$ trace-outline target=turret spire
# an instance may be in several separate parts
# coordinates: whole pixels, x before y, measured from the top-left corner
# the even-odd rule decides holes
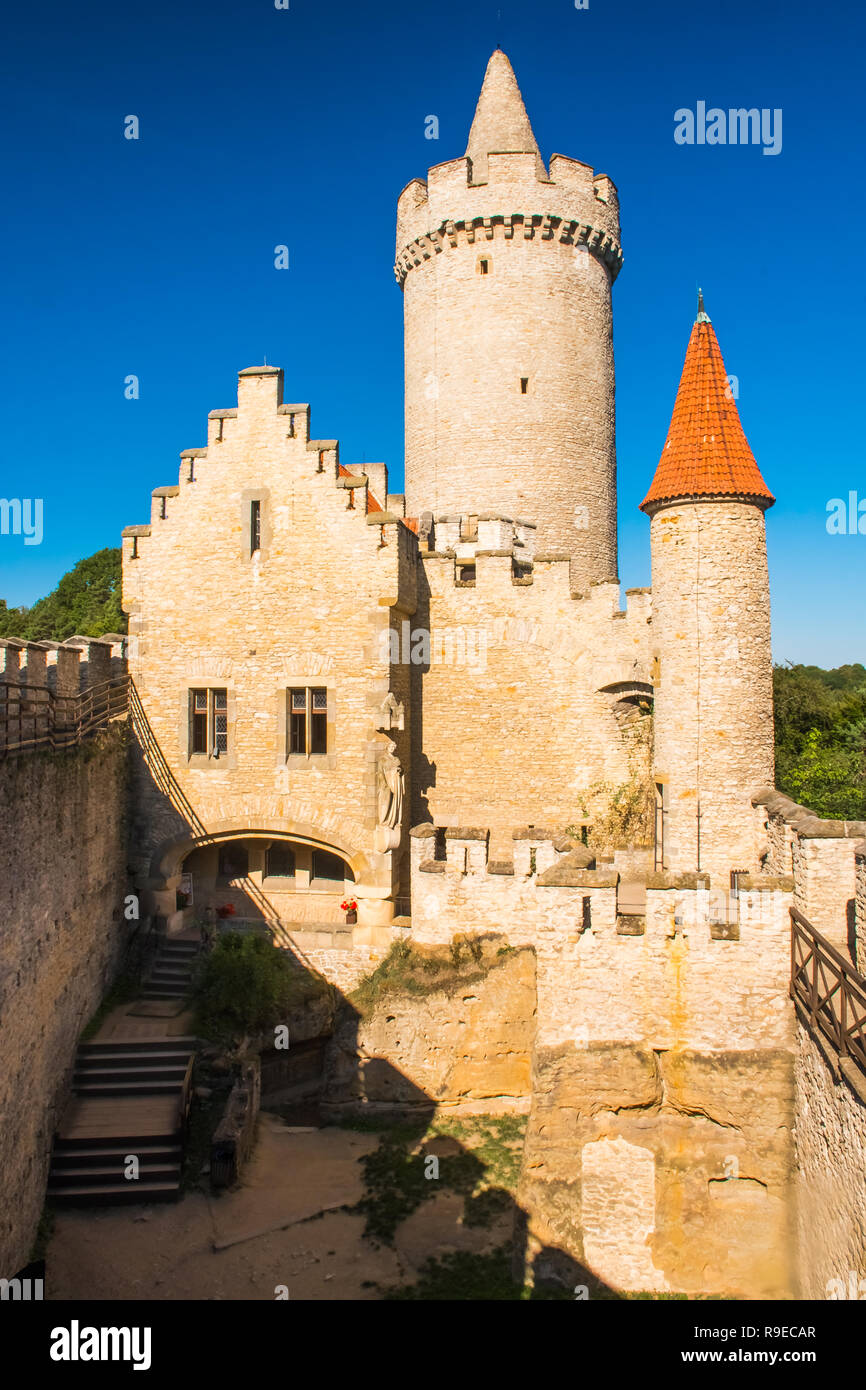
[[[488,153],[540,153],[510,61],[504,52],[497,48],[489,60],[471,128],[465,156],[476,162],[486,163]]]
[[[649,492],[640,505],[642,510],[652,513],[662,502],[686,499],[733,497],[748,498],[767,509],[776,500],[766,486],[744,433],[715,332],[703,305],[703,295],[699,289],[698,313],[692,330],[666,442]]]

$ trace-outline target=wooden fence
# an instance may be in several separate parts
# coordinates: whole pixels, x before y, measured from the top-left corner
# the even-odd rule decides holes
[[[848,1059],[866,1074],[866,980],[840,952],[795,908],[791,908],[792,930],[792,955],[791,996],[800,1006],[812,1030],[823,1035],[842,1059]]]
[[[44,748],[59,750],[75,747],[109,722],[112,718],[127,712],[129,676],[123,675],[96,685],[74,696],[58,696],[47,687],[30,686],[12,682],[0,682],[0,759]]]

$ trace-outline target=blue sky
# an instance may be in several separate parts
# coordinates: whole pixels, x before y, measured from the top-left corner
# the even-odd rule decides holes
[[[862,435],[863,13],[854,0],[820,6],[800,0],[675,0],[658,4],[593,0],[581,11],[569,0],[354,4],[291,0],[287,11],[266,0],[151,0],[145,5],[47,3],[10,14],[2,52],[4,333],[1,497],[44,498],[44,540],[38,547],[0,535],[0,593],[11,605],[41,597],[78,558],[117,542],[122,526],[148,520],[151,488],[176,481],[180,449],[204,443],[207,411],[235,404],[237,370],[265,359],[286,369],[286,399],[310,401],[315,435],[340,438],[343,462],[385,459],[396,491],[402,484],[402,305],[392,271],[395,203],[400,189],[430,165],[462,154],[487,59],[499,43],[511,57],[542,152],[572,154],[611,176],[620,191],[625,264],[614,289],[621,566],[624,587],[649,583],[649,524],[637,509],[662,449],[701,283],[729,370],[738,377],[740,416],[762,471],[779,501],[768,515],[775,658],[831,665],[866,659],[866,535],[827,535],[827,501],[866,491]],[[765,156],[759,146],[680,146],[673,141],[675,110],[709,106],[782,109],[782,152]],[[124,117],[139,116],[140,140],[124,140]],[[290,270],[274,269],[274,246],[290,249]],[[439,141],[423,138],[428,114],[439,116]],[[139,377],[140,399],[124,399],[124,379]]]

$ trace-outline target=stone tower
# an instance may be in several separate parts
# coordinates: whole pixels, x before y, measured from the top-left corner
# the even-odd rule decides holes
[[[553,154],[546,170],[508,57],[497,49],[488,64],[465,155],[435,166],[404,189],[398,201],[396,274],[404,292],[406,479],[407,508],[411,514],[494,515],[536,523],[539,552],[566,555],[572,560],[572,584],[579,589],[616,576],[616,476],[611,287],[621,265],[617,192],[611,180],[575,159]]]
[[[700,297],[666,443],[651,488],[640,506],[651,518],[655,702],[654,768],[657,792],[657,865],[675,872],[708,871],[723,888],[731,870],[758,868],[750,794],[774,781],[774,746],[770,609],[764,512],[774,503],[747,442],[729,386],[717,339]]]

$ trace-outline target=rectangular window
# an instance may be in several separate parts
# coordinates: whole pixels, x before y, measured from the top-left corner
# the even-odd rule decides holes
[[[261,500],[252,500],[250,506],[250,551],[251,555],[260,550],[261,546]]]
[[[294,688],[289,691],[289,752],[293,755],[307,756],[327,754],[327,729],[328,709],[327,688]]]
[[[226,754],[228,750],[227,706],[227,693],[226,689],[201,688],[189,690],[189,752],[194,754],[217,758]]]

